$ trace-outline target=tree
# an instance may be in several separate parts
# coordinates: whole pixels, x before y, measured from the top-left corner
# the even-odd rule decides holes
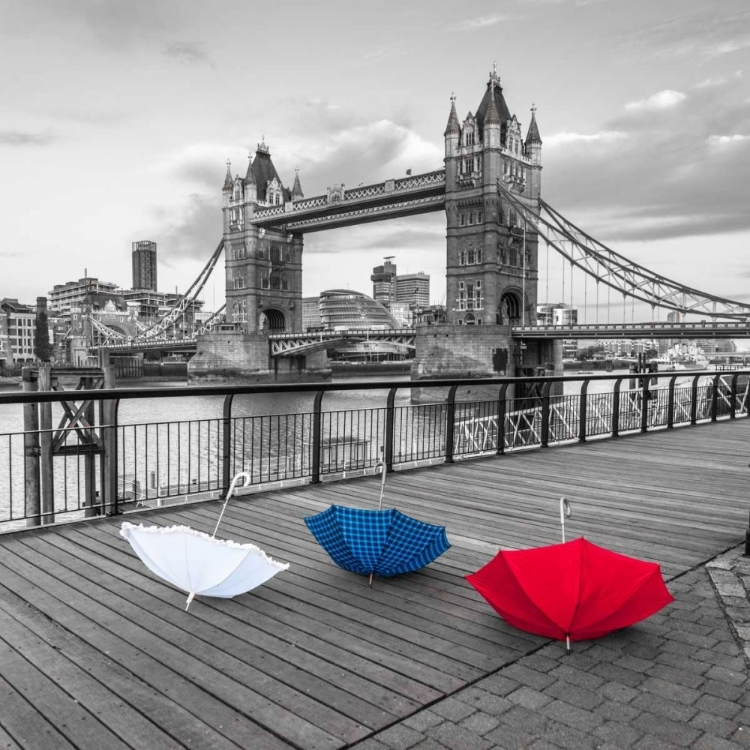
[[[43,311],[38,313],[35,321],[34,344],[34,353],[38,360],[46,362],[50,361],[52,352],[49,335],[48,315]]]

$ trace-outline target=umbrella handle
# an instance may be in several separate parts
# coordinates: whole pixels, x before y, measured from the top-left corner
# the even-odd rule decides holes
[[[384,493],[385,484],[386,476],[386,469],[383,452],[381,447],[381,458],[376,466],[376,470],[379,465],[381,472],[381,488],[380,493],[378,510],[382,510],[382,505]]]
[[[222,510],[213,533],[212,538],[214,538],[224,514],[228,501],[234,492],[239,479],[243,477],[245,481],[243,487],[249,486],[252,480],[249,474],[245,472],[240,472],[232,480],[223,505]]]
[[[572,509],[570,504],[565,497],[561,497],[560,502],[560,520],[562,531],[562,540],[565,544],[565,516],[570,517],[571,515]]]

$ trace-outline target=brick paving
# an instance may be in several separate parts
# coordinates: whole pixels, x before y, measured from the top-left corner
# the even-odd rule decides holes
[[[750,747],[750,597],[750,558],[744,558],[740,546],[706,564],[672,580],[668,585],[676,601],[656,615],[639,624],[596,641],[574,643],[572,655],[566,657],[564,645],[553,642],[352,747],[361,750],[549,750],[593,748],[635,750],[726,750]]]

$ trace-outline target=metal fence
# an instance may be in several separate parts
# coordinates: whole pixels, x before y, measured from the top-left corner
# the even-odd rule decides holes
[[[609,376],[325,384],[275,386],[125,389],[91,391],[0,394],[0,405],[17,404],[24,409],[24,431],[0,433],[0,524],[6,529],[119,512],[127,509],[222,496],[236,472],[247,471],[256,487],[287,481],[313,482],[375,470],[382,461],[388,471],[428,461],[445,461],[621,434],[747,416],[750,370],[710,374]],[[122,400],[209,396],[223,396],[223,409],[214,418],[120,424],[117,417]],[[237,395],[283,393],[315,394],[309,412],[251,416],[235,413],[232,406]],[[325,410],[324,395],[340,390],[373,391],[387,389],[385,403],[357,409]],[[49,405],[64,400],[69,419],[57,429],[39,428],[50,424]],[[410,389],[419,389],[419,403],[396,404],[396,395]],[[579,393],[561,394],[563,383],[580,382]],[[465,388],[483,395],[471,399],[463,394]],[[76,412],[72,397],[82,404]]]

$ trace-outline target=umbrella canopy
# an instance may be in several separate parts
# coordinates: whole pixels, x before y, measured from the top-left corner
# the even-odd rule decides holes
[[[186,605],[186,610],[196,594],[224,598],[229,598],[251,590],[290,566],[270,559],[265,552],[254,545],[216,539],[215,536],[228,503],[240,480],[244,480],[245,488],[250,484],[251,478],[246,472],[240,472],[232,480],[212,536],[185,526],[162,527],[137,525],[124,522],[119,533],[128,540],[138,556],[151,571],[173,585],[189,594]]]
[[[338,566],[355,573],[388,577],[414,571],[432,562],[450,547],[444,527],[420,521],[393,509],[381,510],[370,510],[333,505],[319,514],[303,519],[317,540]]]
[[[195,595],[230,598],[253,589],[289,567],[268,557],[265,552],[254,545],[220,540],[185,526],[162,527],[137,525],[126,522],[121,527],[121,535],[128,540],[138,556],[151,571],[176,587],[188,593],[188,606]]]
[[[659,565],[635,559],[606,549],[580,538],[567,543],[519,551],[500,551],[494,559],[466,578],[503,618],[519,629],[540,635],[565,641],[593,639],[633,624],[655,613],[674,600],[664,584]]]

